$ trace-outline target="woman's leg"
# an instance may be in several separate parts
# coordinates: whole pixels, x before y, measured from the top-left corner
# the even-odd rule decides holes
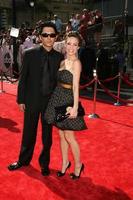
[[[82,165],[80,159],[80,150],[79,145],[76,139],[73,131],[64,131],[66,140],[67,140],[71,147],[74,159],[75,165],[75,170],[74,174],[77,176],[79,175],[80,171]]]
[[[64,131],[60,130],[59,129],[60,143],[61,150],[62,156],[62,168],[61,172],[64,173],[65,172],[69,162],[68,157],[68,151],[69,145],[65,137]]]

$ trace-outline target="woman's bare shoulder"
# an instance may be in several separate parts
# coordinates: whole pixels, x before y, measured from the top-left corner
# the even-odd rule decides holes
[[[78,59],[76,59],[73,64],[73,67],[80,66],[81,66],[81,61]]]
[[[76,71],[76,73],[81,71],[81,63],[79,59],[76,59],[73,64],[73,72],[75,73]]]

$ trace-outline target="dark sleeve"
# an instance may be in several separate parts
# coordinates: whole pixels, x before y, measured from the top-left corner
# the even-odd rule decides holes
[[[22,66],[22,71],[21,71],[18,85],[17,96],[17,103],[20,104],[25,104],[25,100],[26,86],[28,74],[28,54],[26,51],[23,57]]]
[[[64,60],[64,56],[65,55],[61,54],[61,61]]]

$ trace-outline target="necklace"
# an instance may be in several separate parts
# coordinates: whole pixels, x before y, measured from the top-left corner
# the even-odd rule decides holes
[[[77,58],[75,59],[66,59],[66,63],[70,65],[74,63],[73,62],[77,60]]]
[[[66,63],[68,64],[72,64],[73,61],[69,59],[66,59]]]

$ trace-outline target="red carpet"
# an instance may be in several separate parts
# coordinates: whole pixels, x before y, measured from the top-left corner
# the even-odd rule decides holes
[[[40,126],[39,124],[38,137],[33,158],[30,166],[21,168],[22,169],[12,172],[8,171],[7,165],[17,160],[20,146],[22,133],[21,132],[23,121],[23,115],[19,110],[16,103],[16,85],[8,84],[4,84],[5,93],[0,94],[0,199],[3,200],[79,200],[133,200],[133,116],[133,107],[117,106],[97,102],[96,109],[96,113],[101,117],[98,119],[89,119],[88,116],[93,110],[93,101],[82,99],[82,102],[85,107],[86,113],[86,117],[85,117],[88,127],[88,131],[77,132],[76,135],[81,147],[81,158],[85,165],[85,170],[81,178],[77,181],[72,181],[67,173],[65,177],[57,178],[55,173],[61,167],[61,158],[59,146],[59,139],[57,129],[54,127],[53,138],[53,143],[51,155],[51,162],[50,166],[51,170],[51,175],[48,177],[42,177],[38,162],[38,158],[41,147],[41,141]],[[69,171],[73,172],[73,164]],[[71,152],[70,154],[70,160],[72,160]]]

